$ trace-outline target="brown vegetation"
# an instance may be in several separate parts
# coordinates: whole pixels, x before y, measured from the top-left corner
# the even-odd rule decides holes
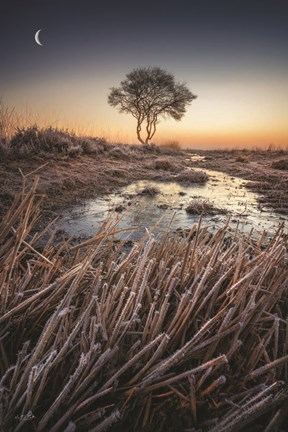
[[[201,215],[199,214],[206,215],[210,215],[221,214],[225,213],[225,211],[214,206],[209,200],[205,199],[193,199],[188,205],[186,208],[186,212],[189,214],[196,215]]]
[[[279,430],[287,417],[288,381],[287,371],[288,355],[287,298],[288,291],[287,242],[280,228],[273,239],[267,241],[264,234],[256,241],[230,233],[226,226],[213,234],[196,224],[185,237],[166,235],[159,241],[147,236],[138,242],[129,252],[123,253],[122,242],[114,243],[117,227],[113,220],[107,220],[93,238],[77,245],[64,241],[55,243],[56,231],[31,232],[40,212],[39,197],[35,199],[37,178],[30,191],[25,191],[25,177],[23,189],[0,226],[0,355],[0,422],[5,432],[109,431],[175,431],[194,428],[212,432],[245,431],[257,423],[259,430]]]
[[[76,203],[83,199],[94,197],[100,194],[107,194],[136,180],[176,181],[184,185],[191,185],[209,180],[207,174],[191,169],[191,167],[201,167],[225,172],[249,180],[247,186],[260,194],[259,201],[264,204],[268,204],[279,212],[288,213],[288,170],[271,168],[273,164],[287,159],[286,151],[250,151],[246,150],[236,151],[197,151],[199,158],[189,158],[190,152],[152,145],[131,145],[107,143],[103,138],[79,137],[65,130],[52,128],[41,129],[35,126],[17,130],[11,139],[5,138],[0,139],[0,219],[11,203],[15,195],[21,188],[22,173],[26,174],[37,170],[41,178],[40,191],[47,196],[45,203],[46,215]],[[235,162],[240,158],[246,158],[250,163]]]
[[[168,140],[160,144],[160,146],[168,149],[176,150],[180,150],[181,148],[180,143],[176,140]]]
[[[74,134],[64,130],[52,128],[41,129],[35,126],[24,129],[18,129],[11,139],[0,139],[0,219],[11,203],[15,195],[21,188],[22,175],[37,170],[41,178],[40,191],[48,197],[44,204],[46,211],[45,216],[49,213],[77,203],[82,199],[111,192],[136,180],[150,179],[162,181],[170,181],[172,172],[186,168],[185,152],[177,152],[177,164],[173,163],[175,159],[171,154],[172,150],[151,145],[131,145],[107,143],[103,138],[90,138],[78,137]]]
[[[181,173],[175,177],[175,181],[179,183],[185,184],[198,183],[205,183],[209,178],[207,174],[205,172],[201,171],[190,170],[186,170]]]
[[[153,196],[154,196],[160,193],[160,189],[154,186],[151,186],[147,185],[146,187],[141,190],[140,194],[144,195]]]
[[[0,158],[1,156],[1,139],[6,140],[12,135],[15,129],[18,120],[19,120],[14,108],[12,107],[7,106],[4,102],[2,97],[0,95]]]
[[[260,203],[266,204],[280,213],[288,214],[288,170],[286,169],[287,163],[288,151],[284,149],[276,150],[270,146],[267,151],[261,150],[251,150],[247,149],[241,150],[224,150],[202,151],[193,152],[205,157],[203,160],[195,161],[192,163],[200,168],[206,168],[227,173],[233,176],[236,176],[248,180],[247,186],[256,192],[261,194],[259,198]],[[244,158],[250,163],[240,163],[235,161]]]
[[[281,159],[276,161],[275,161],[271,164],[272,168],[282,170],[288,170],[288,159]]]
[[[26,128],[17,128],[15,133],[9,142],[9,148],[6,156],[14,159],[18,159],[31,157],[31,155],[40,154],[48,156],[50,154],[56,154],[58,153],[72,157],[78,156],[82,154],[96,154],[103,153],[106,148],[106,141],[102,138],[94,138],[92,139],[79,137],[69,131],[50,127],[41,129],[36,125]]]
[[[248,162],[248,158],[244,156],[240,155],[235,158],[235,162],[246,163]]]
[[[172,171],[176,171],[177,170],[177,166],[171,161],[169,159],[165,158],[166,159],[157,159],[155,162],[155,169],[158,170]]]

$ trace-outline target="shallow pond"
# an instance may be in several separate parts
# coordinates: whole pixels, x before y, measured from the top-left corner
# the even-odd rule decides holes
[[[203,217],[203,223],[208,224],[213,228],[222,225],[230,215],[230,227],[236,227],[239,220],[238,229],[246,233],[250,232],[253,227],[253,232],[266,231],[273,234],[282,222],[288,228],[288,217],[280,215],[264,207],[260,207],[257,201],[257,195],[244,187],[245,181],[219,172],[208,170],[204,170],[209,176],[209,181],[205,184],[182,185],[172,182],[137,181],[124,188],[104,197],[90,200],[63,213],[58,226],[68,234],[83,237],[94,235],[97,228],[107,216],[116,215],[120,218],[119,228],[135,228],[135,232],[131,236],[134,240],[139,238],[145,233],[147,228],[155,233],[159,233],[171,225],[172,229],[182,228],[187,229],[199,221],[199,215],[190,215],[185,210],[190,201],[194,199],[207,199],[216,207],[226,210],[226,214],[207,215]],[[153,196],[140,194],[146,186],[159,188],[160,193]]]

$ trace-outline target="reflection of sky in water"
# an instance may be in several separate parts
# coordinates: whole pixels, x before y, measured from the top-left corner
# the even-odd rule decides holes
[[[253,226],[254,231],[265,230],[272,233],[278,228],[280,222],[284,222],[287,229],[288,223],[288,217],[283,217],[264,207],[259,208],[257,201],[257,195],[243,187],[244,181],[216,171],[205,170],[211,179],[204,185],[197,184],[188,186],[180,185],[174,182],[164,183],[148,181],[138,181],[122,189],[118,194],[114,194],[88,201],[84,204],[64,213],[62,218],[59,222],[60,227],[70,235],[92,236],[107,215],[115,215],[114,211],[108,211],[122,204],[126,210],[122,213],[116,213],[121,219],[118,228],[135,227],[135,233],[131,236],[135,239],[141,237],[147,228],[157,233],[168,227],[171,222],[171,228],[190,228],[192,224],[197,223],[200,215],[188,215],[184,209],[193,198],[208,199],[218,208],[226,209],[231,216],[230,226],[236,227],[237,221],[240,221],[239,229],[248,234]],[[227,215],[220,214],[213,216],[204,216],[202,221],[212,227],[219,226],[227,220]],[[152,197],[139,194],[146,185],[158,187],[161,193]],[[178,194],[184,191],[185,195]]]

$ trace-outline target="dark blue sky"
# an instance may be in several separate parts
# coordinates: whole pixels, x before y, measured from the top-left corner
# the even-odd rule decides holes
[[[61,0],[1,0],[0,9],[1,20],[0,37],[1,66],[0,71],[0,93],[15,103],[17,89],[27,103],[32,104],[34,99],[23,95],[25,89],[32,94],[33,85],[47,87],[55,80],[58,89],[60,80],[73,82],[74,88],[78,78],[82,92],[84,80],[91,81],[93,75],[100,86],[114,85],[122,79],[127,71],[140,65],[159,65],[179,75],[179,79],[200,85],[201,77],[210,85],[215,78],[215,88],[224,78],[230,83],[244,79],[251,83],[259,77],[260,82],[272,80],[284,81],[288,74],[288,1],[272,0],[199,0],[149,1],[123,0],[119,1]],[[44,47],[37,46],[34,41],[34,33],[41,28],[40,38]],[[191,88],[197,94],[199,89]]]
[[[0,8],[1,19],[0,36],[1,66],[1,79],[13,85],[13,80],[23,79],[23,76],[36,75],[45,68],[47,72],[59,68],[73,66],[80,62],[92,62],[97,59],[112,62],[135,58],[136,64],[142,53],[146,55],[150,53],[152,59],[166,51],[179,59],[195,55],[205,58],[214,57],[215,62],[229,58],[237,63],[237,57],[248,62],[250,57],[257,56],[282,62],[287,65],[288,24],[288,2],[276,0],[232,0],[228,1],[214,0],[135,1],[127,0],[116,1],[66,0],[2,0]],[[33,34],[42,27],[41,38],[46,50],[36,50],[33,44]]]

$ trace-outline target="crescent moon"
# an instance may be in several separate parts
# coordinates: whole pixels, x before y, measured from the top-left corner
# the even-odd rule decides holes
[[[35,36],[35,40],[38,45],[43,46],[41,42],[40,43],[39,35],[41,31],[41,29],[40,29],[36,32]]]

